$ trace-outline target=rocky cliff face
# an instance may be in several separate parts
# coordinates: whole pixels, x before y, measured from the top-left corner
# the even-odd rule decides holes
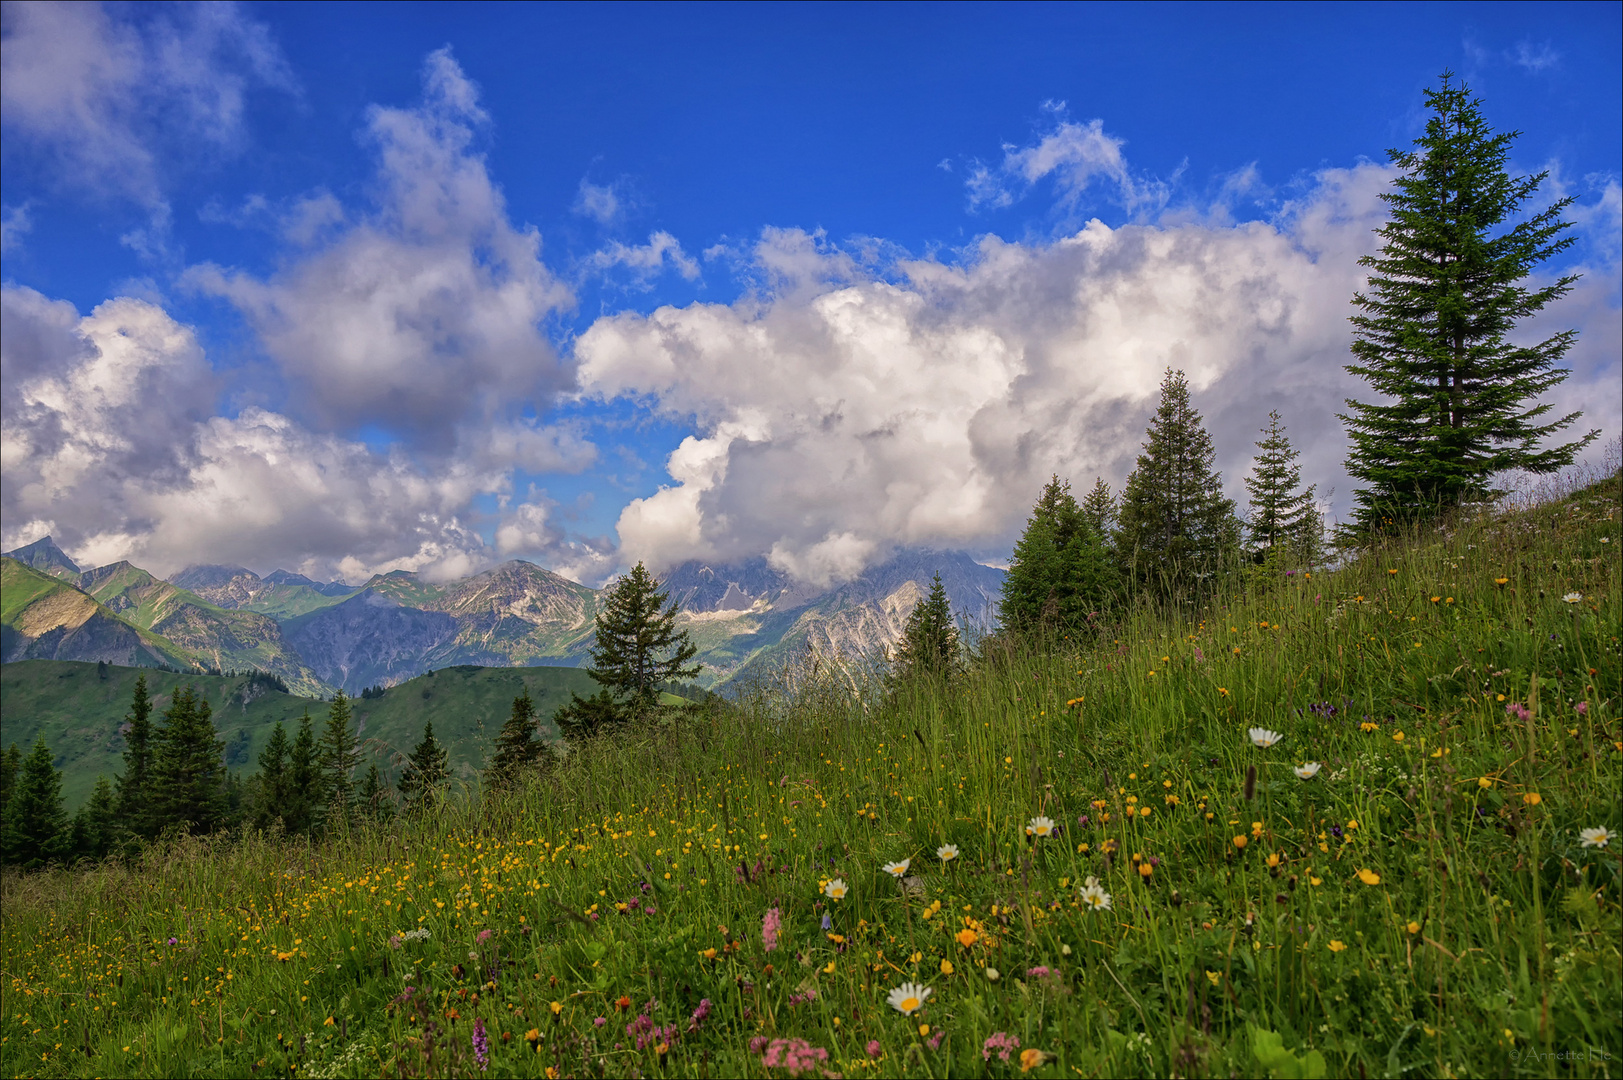
[[[366,590],[356,596],[329,607],[289,620],[283,627],[288,641],[326,682],[354,694],[371,685],[393,685],[447,663],[442,657],[457,635],[457,621],[448,614],[407,607],[376,591]]]
[[[337,583],[322,586],[302,576],[279,571],[263,578],[241,567],[205,565],[190,567],[173,576],[170,582],[221,608],[254,611],[279,619],[285,619],[330,605],[355,590]]]

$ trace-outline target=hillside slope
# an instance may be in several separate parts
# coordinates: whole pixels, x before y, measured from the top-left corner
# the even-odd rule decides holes
[[[0,559],[0,662],[36,659],[69,660],[112,663],[134,667],[191,666],[192,657],[168,641],[121,618],[76,586],[7,557]]]
[[[317,697],[332,689],[286,641],[279,623],[263,613],[222,609],[125,561],[81,573],[78,586],[129,623],[162,636],[202,665],[223,670],[261,670],[278,675],[295,692]]]
[[[71,811],[89,795],[98,775],[113,776],[122,771],[123,734],[136,678],[145,673],[158,722],[177,688],[192,685],[210,704],[230,769],[246,775],[257,771],[257,757],[278,720],[287,723],[290,738],[307,707],[319,733],[328,711],[328,702],[275,691],[244,676],[216,676],[73,662],[33,660],[0,665],[0,710],[4,713],[3,744],[17,744],[24,752],[43,735],[63,772],[64,796]],[[390,689],[380,698],[353,701],[364,766],[375,761],[390,782],[398,775],[398,756],[417,745],[425,722],[434,722],[437,738],[447,747],[452,775],[461,782],[474,783],[500,727],[510,714],[512,700],[527,688],[536,704],[544,738],[557,739],[549,717],[574,691],[586,695],[598,689],[584,670],[568,668],[489,668],[457,667],[436,671]]]
[[[240,567],[205,565],[189,567],[168,579],[171,583],[220,608],[258,612],[280,621],[337,603],[354,591],[347,588],[317,587],[317,583],[281,571],[264,578]]]

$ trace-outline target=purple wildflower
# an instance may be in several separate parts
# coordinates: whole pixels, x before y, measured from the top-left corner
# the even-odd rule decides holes
[[[761,932],[765,951],[770,952],[778,948],[781,925],[781,914],[779,908],[773,907],[764,915]]]
[[[766,1049],[762,1059],[763,1065],[769,1068],[784,1068],[793,1076],[819,1069],[829,1059],[827,1050],[812,1046],[803,1039],[791,1038],[787,1039],[773,1039]],[[756,1040],[752,1040],[752,1048]]]
[[[482,944],[490,938],[492,932],[488,929],[483,929],[476,936],[476,943]]]
[[[1020,1041],[1018,1037],[1001,1032],[996,1032],[983,1042],[983,1060],[990,1060],[991,1055],[996,1052],[1001,1061],[1008,1061],[1012,1052],[1020,1047]]]
[[[471,1038],[477,1064],[482,1072],[487,1068],[489,1059],[488,1044],[488,1039],[484,1022],[482,1018],[476,1020]]]
[[[878,1040],[870,1040],[866,1047],[866,1051],[869,1057],[874,1058],[879,1058],[881,1051],[881,1046]]]
[[[602,1028],[607,1022],[605,1017],[601,1016],[594,1017],[593,1024],[594,1028]]]
[[[945,1030],[937,1030],[927,1041],[927,1045],[931,1051],[938,1050],[941,1043],[946,1036]]]
[[[688,1027],[688,1032],[696,1032],[709,1015],[713,1004],[708,998],[704,998],[692,1013]]]
[[[831,916],[826,913],[822,916],[821,925],[822,930],[826,932],[832,929],[832,923]]]

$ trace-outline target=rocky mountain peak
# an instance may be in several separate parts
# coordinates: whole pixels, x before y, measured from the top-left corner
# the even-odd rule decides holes
[[[4,557],[9,557],[36,570],[64,580],[71,580],[80,574],[80,569],[54,542],[53,538],[48,535],[41,539],[8,552],[3,553]]]

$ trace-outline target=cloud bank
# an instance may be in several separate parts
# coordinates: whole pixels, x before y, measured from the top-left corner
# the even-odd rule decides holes
[[[1172,208],[1151,221],[1111,228],[1096,220],[1052,243],[1013,243],[985,235],[954,262],[909,258],[878,270],[812,234],[768,229],[750,255],[763,289],[732,304],[697,304],[601,318],[577,342],[582,384],[595,397],[644,399],[671,417],[696,417],[698,430],[668,457],[669,485],[628,505],[618,521],[623,558],[667,566],[689,558],[722,559],[762,553],[794,576],[819,584],[850,577],[900,544],[1007,551],[1046,478],[1057,472],[1085,490],[1100,475],[1118,487],[1131,470],[1166,367],[1186,371],[1217,446],[1226,487],[1244,508],[1243,480],[1269,409],[1279,408],[1303,457],[1304,475],[1345,505],[1352,486],[1341,469],[1347,444],[1335,414],[1368,389],[1342,369],[1348,358],[1350,297],[1363,280],[1357,259],[1375,248],[1390,170],[1369,164],[1321,172],[1269,221],[1229,225],[1225,209]],[[1575,375],[1554,395],[1556,408],[1584,407],[1586,425],[1619,431],[1616,258],[1592,269],[1577,291],[1536,325],[1580,325],[1583,341],[1569,359]],[[1060,200],[1071,200],[1102,175],[1129,204],[1154,186],[1133,180],[1114,143],[1097,126],[1064,122],[1030,149],[1008,149],[999,177],[1028,182],[1060,171]],[[972,198],[984,196],[993,180],[981,173],[968,180]]]

